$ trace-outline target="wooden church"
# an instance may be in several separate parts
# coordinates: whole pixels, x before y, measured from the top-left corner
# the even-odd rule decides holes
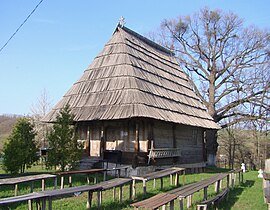
[[[206,129],[220,129],[207,112],[205,107],[195,93],[187,75],[181,70],[172,52],[133,31],[122,25],[118,25],[111,38],[100,53],[85,71],[82,76],[44,118],[45,122],[53,122],[60,109],[69,104],[75,117],[74,120],[77,125],[80,140],[84,142],[85,154],[90,157],[98,157],[103,158],[106,152],[116,151],[121,153],[121,162],[129,164],[138,158],[141,164],[178,164],[199,163],[206,160],[204,133]]]

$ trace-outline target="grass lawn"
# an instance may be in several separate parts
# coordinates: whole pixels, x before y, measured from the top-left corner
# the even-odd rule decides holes
[[[267,210],[267,205],[263,202],[262,179],[257,178],[257,171],[251,171],[244,174],[245,183],[241,185],[237,185],[229,194],[228,200],[223,201],[219,209],[252,210]],[[84,193],[78,196],[74,196],[60,199],[53,200],[53,209],[71,209],[78,210],[86,208],[87,193]],[[128,195],[129,196],[128,190],[129,186],[124,186],[123,203],[113,201],[112,194],[112,190],[110,190],[103,192],[103,198],[102,209],[116,210],[121,209],[127,210],[132,209],[129,205]],[[216,173],[225,171],[222,169],[210,168],[207,172],[199,174],[185,175],[185,184],[196,182],[211,176]],[[159,188],[159,181],[157,181],[157,188],[153,190],[153,182],[149,181],[147,184],[148,193],[146,198],[174,188],[169,185],[169,178],[164,178],[164,188],[161,192]],[[0,197],[7,197],[13,195],[14,191],[12,187],[7,186],[5,187],[1,187],[0,193]],[[73,177],[73,186],[86,184],[86,177],[83,175],[78,175]],[[193,205],[190,209],[196,209],[196,202],[200,201],[203,197],[203,190],[193,195]],[[144,199],[142,185],[139,181],[137,185],[137,196],[136,200],[140,200]],[[29,193],[30,188],[30,184],[21,184],[19,187],[19,194],[24,194]],[[12,205],[6,208],[0,208],[1,209],[27,209],[27,204],[25,203]],[[46,189],[53,189],[53,180],[49,180],[46,183]],[[93,194],[93,209],[96,209],[96,193]],[[39,181],[35,185],[35,191],[39,191],[41,185]],[[214,186],[210,186],[208,190],[209,194],[214,194]],[[175,209],[179,209],[178,204],[180,203],[176,201]],[[99,175],[99,181],[102,181],[103,176]],[[226,187],[226,180],[222,185]],[[41,171],[40,167],[35,170]],[[47,172],[44,168],[42,172]],[[32,172],[35,169],[31,169]]]

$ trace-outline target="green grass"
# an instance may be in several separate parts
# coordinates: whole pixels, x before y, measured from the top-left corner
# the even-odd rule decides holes
[[[267,204],[264,203],[263,200],[262,179],[257,177],[259,172],[255,171],[251,171],[246,173],[245,172],[244,177],[245,181],[243,185],[238,185],[232,190],[231,190],[229,194],[229,198],[227,202],[223,202],[222,209],[245,210],[267,210]]]
[[[262,179],[257,178],[258,173],[255,171],[251,171],[244,174],[245,183],[241,185],[237,184],[235,188],[229,192],[228,200],[221,203],[220,209],[229,210],[227,209],[252,210],[267,210],[267,205],[263,203]],[[121,209],[127,210],[132,209],[129,204],[129,187],[125,186],[123,189],[123,202],[113,201],[112,190],[110,190],[103,192],[103,196],[102,209],[116,210]],[[78,210],[86,208],[87,193],[83,193],[77,197],[73,196],[60,199],[61,198],[53,200],[53,209],[71,209]],[[169,177],[164,179],[164,190],[159,190],[160,183],[157,179],[157,188],[153,190],[153,181],[147,182],[147,190],[148,192],[146,197],[143,196],[142,183],[138,182],[136,186],[137,192],[137,198],[133,202],[147,198],[159,193],[167,191],[175,187],[169,185]],[[226,171],[226,169],[209,168],[206,173],[185,175],[185,184],[196,182],[209,177],[217,173]],[[78,175],[73,177],[73,186],[83,185],[86,184],[86,177],[83,175]],[[12,196],[14,192],[13,188],[9,187],[2,187],[0,191],[0,197],[5,197]],[[203,197],[203,190],[193,195],[193,205],[190,209],[196,209],[196,202],[199,202]],[[29,193],[30,188],[29,184],[21,184],[19,187],[19,193],[24,194]],[[11,208],[0,208],[3,209],[17,209],[15,210],[27,209],[27,202],[22,204],[16,204],[9,207]],[[53,189],[53,180],[48,180],[46,183],[46,189]],[[210,196],[215,194],[213,184],[208,190]],[[96,193],[94,193],[92,209],[96,209]],[[39,191],[41,184],[40,182],[35,182],[35,191]],[[176,209],[179,209],[179,201],[175,202]],[[103,175],[99,176],[99,181],[102,181]],[[223,187],[226,187],[226,181],[223,181]],[[66,183],[65,187],[68,187],[68,183]],[[182,180],[180,176],[180,183]],[[67,182],[67,179],[64,180]],[[116,198],[118,198],[117,194]]]

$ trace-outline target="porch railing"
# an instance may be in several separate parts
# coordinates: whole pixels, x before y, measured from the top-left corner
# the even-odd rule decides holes
[[[177,157],[181,156],[181,149],[179,148],[151,148],[149,151],[148,160],[148,164],[149,164],[151,159],[154,160],[156,158],[164,158]]]

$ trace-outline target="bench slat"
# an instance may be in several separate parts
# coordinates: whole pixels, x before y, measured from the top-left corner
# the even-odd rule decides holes
[[[186,169],[182,168],[167,168],[169,169],[164,169],[160,171],[157,171],[150,173],[147,174],[142,176],[132,176],[133,179],[142,180],[150,180],[160,178],[173,174],[177,173],[181,171],[183,171]]]
[[[162,193],[161,193],[154,196],[150,198],[152,199],[148,199],[131,204],[131,206],[139,208],[146,208],[155,209],[168,203],[173,200],[177,198],[177,196],[172,194]]]
[[[130,178],[117,178],[110,180],[106,181],[96,184],[96,185],[101,187],[103,189],[101,190],[106,190],[111,188],[123,185],[129,183],[131,183],[132,179]]]
[[[175,194],[178,196],[183,197],[187,197],[187,196],[192,194],[198,191],[199,191],[205,187],[206,187],[226,177],[229,174],[223,173],[225,174],[221,174],[215,175],[211,177],[195,183],[188,185],[186,185],[182,187],[174,189],[174,190],[169,191],[167,192],[171,194]]]
[[[31,200],[41,198],[47,197],[44,195],[39,193],[33,192],[35,193],[32,193],[24,195],[9,197],[5,198],[1,198],[0,201],[0,205],[9,204],[19,202]]]
[[[200,190],[205,188],[214,183],[221,180],[227,176],[228,176],[228,173],[220,173],[209,178],[198,182],[183,186],[167,192],[168,193],[161,193],[145,200],[141,201],[131,204],[131,206],[139,208],[145,208],[156,209],[174,200],[179,197],[180,198],[184,198]],[[223,192],[219,194],[222,195]]]
[[[217,195],[207,200],[199,202],[198,204],[201,205],[206,205],[210,203],[217,202],[215,201],[222,199],[229,191],[227,187],[226,189],[225,189]]]
[[[0,185],[10,185],[17,184],[25,182],[35,181],[43,179],[54,178],[56,177],[56,175],[48,174],[41,174],[37,175],[25,176],[13,178],[0,179]]]

